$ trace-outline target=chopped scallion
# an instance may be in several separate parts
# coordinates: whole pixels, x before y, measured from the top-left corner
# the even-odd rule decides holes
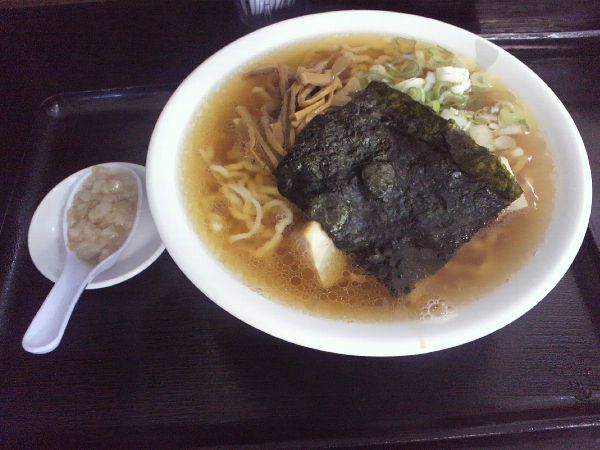
[[[428,49],[429,56],[430,55],[434,62],[441,64],[451,64],[453,60],[454,56],[451,52],[447,50],[440,46],[435,46]]]

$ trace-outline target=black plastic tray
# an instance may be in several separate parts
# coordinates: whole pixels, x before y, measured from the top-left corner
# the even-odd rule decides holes
[[[51,285],[35,269],[27,252],[26,235],[32,212],[48,190],[69,174],[92,164],[107,161],[129,161],[143,164],[152,127],[173,88],[166,86],[64,94],[51,98],[42,105],[37,121],[33,150],[26,156],[17,192],[0,235],[8,252],[0,254],[2,268],[2,363],[0,389],[1,424],[4,444],[96,446],[165,446],[218,445],[343,446],[408,442],[432,445],[438,440],[506,435],[512,438],[548,430],[596,430],[600,423],[600,352],[599,253],[589,233],[572,267],[547,298],[521,319],[494,334],[461,347],[422,356],[382,359],[341,356],[307,349],[283,342],[249,327],[224,312],[199,292],[180,272],[167,253],[143,273],[120,285],[83,294],[59,348],[46,356],[34,356],[21,350],[20,339]]]

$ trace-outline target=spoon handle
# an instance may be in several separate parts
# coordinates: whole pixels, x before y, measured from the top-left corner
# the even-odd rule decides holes
[[[74,257],[68,257],[64,270],[44,301],[25,334],[22,341],[23,348],[29,352],[39,354],[47,353],[55,349],[60,342],[72,312],[83,290],[90,281],[90,275],[93,269],[79,261]]]

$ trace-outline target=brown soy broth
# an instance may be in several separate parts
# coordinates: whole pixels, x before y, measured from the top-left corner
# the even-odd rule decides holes
[[[453,306],[472,300],[506,280],[535,250],[542,238],[552,210],[553,190],[553,166],[550,156],[535,124],[530,122],[532,132],[528,135],[514,137],[528,159],[515,177],[524,189],[530,208],[503,216],[474,236],[472,240],[461,247],[453,259],[435,274],[419,283],[409,296],[394,298],[385,288],[355,265],[351,266],[340,284],[328,289],[321,287],[299,232],[308,221],[299,209],[292,206],[295,221],[287,228],[282,242],[275,251],[261,258],[251,256],[249,242],[240,241],[231,244],[228,239],[231,234],[247,231],[233,220],[225,221],[227,233],[210,231],[207,219],[209,213],[220,212],[227,218],[226,199],[217,192],[218,186],[197,149],[212,147],[215,153],[214,162],[220,164],[238,162],[239,155],[232,151],[236,141],[231,119],[236,117],[235,106],[244,104],[250,111],[260,105],[251,90],[262,83],[258,78],[243,77],[243,73],[254,68],[282,62],[293,68],[323,59],[327,50],[342,43],[352,46],[366,45],[381,48],[393,44],[381,36],[352,35],[330,37],[303,43],[266,55],[222,83],[209,101],[200,108],[190,129],[182,155],[182,186],[190,218],[201,238],[227,268],[253,289],[269,297],[313,314],[358,321],[415,319],[428,299],[438,298]],[[496,83],[494,89],[498,96],[512,95]],[[461,59],[461,65],[472,70],[475,66]],[[508,157],[511,167],[519,162]],[[534,193],[526,186],[529,181],[534,187]]]

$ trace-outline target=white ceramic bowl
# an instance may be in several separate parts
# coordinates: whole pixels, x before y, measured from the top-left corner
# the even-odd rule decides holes
[[[230,44],[205,61],[180,85],[167,104],[158,121],[150,143],[147,161],[147,187],[151,209],[160,234],[170,254],[187,277],[212,300],[224,309],[250,325],[274,336],[304,346],[342,354],[378,356],[397,356],[430,352],[455,346],[477,339],[503,327],[521,316],[543,299],[562,277],[575,257],[584,237],[591,209],[591,173],[584,144],[572,119],[559,99],[537,75],[517,59],[495,45],[467,31],[435,20],[404,14],[376,11],[342,11],[301,17],[260,29]],[[536,252],[510,280],[484,296],[462,307],[448,320],[387,323],[351,323],[309,315],[262,296],[245,285],[213,256],[194,231],[185,209],[181,191],[180,162],[182,143],[199,107],[223,80],[260,55],[295,42],[337,33],[378,33],[405,36],[442,45],[451,51],[473,58],[476,62],[501,78],[507,85],[533,112],[547,138],[557,171],[555,209],[544,240]]]

